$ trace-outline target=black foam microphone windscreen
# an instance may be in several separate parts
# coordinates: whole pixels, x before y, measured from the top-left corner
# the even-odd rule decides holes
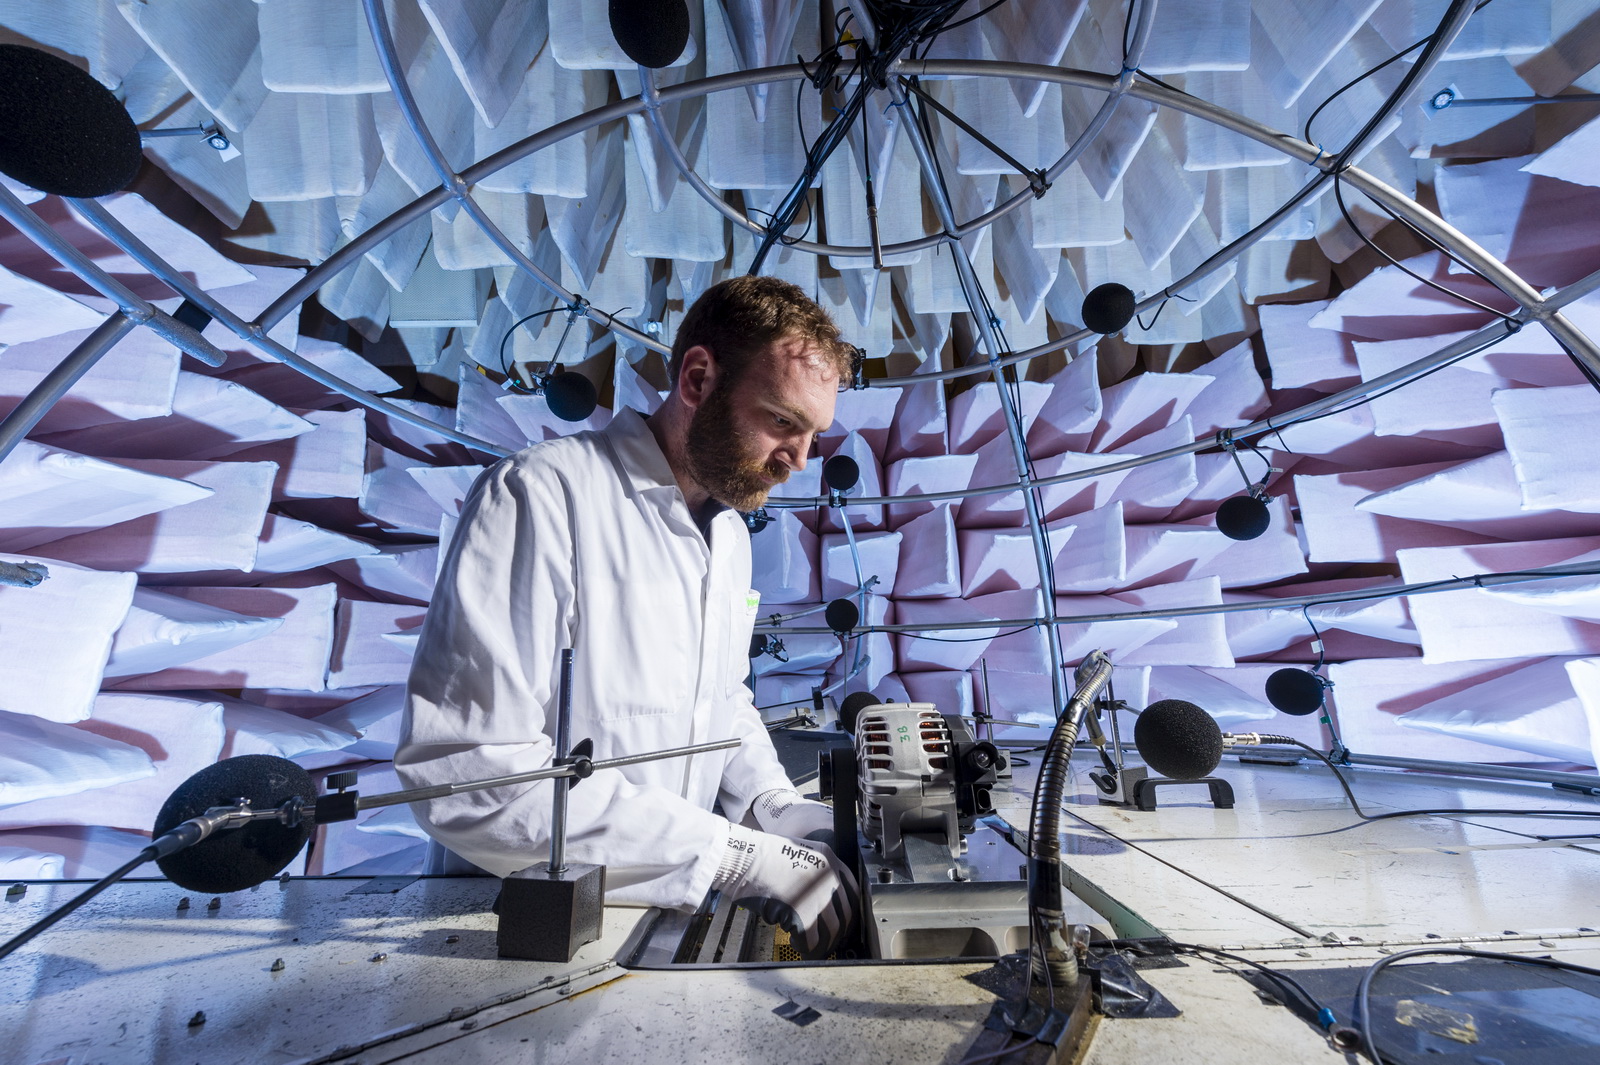
[[[835,633],[848,633],[858,625],[860,620],[860,612],[857,604],[847,598],[837,598],[827,604],[824,614],[825,621]]]
[[[1183,700],[1165,699],[1154,703],[1137,716],[1133,738],[1140,755],[1151,768],[1171,779],[1190,780],[1206,777],[1219,765],[1224,747],[1221,730],[1214,718],[1199,706]]]
[[[578,422],[587,419],[593,412],[597,404],[597,392],[593,383],[583,374],[573,371],[562,371],[551,376],[542,386],[550,412],[565,421]]]
[[[1326,683],[1319,675],[1308,670],[1295,668],[1285,668],[1273,672],[1266,681],[1265,690],[1268,701],[1279,711],[1296,716],[1306,716],[1318,710],[1322,705]]]
[[[309,838],[311,826],[303,822],[292,828],[276,821],[257,821],[240,828],[222,830],[192,847],[156,860],[163,874],[186,890],[217,894],[250,888],[276,876],[294,859]],[[308,806],[316,804],[316,785],[304,769],[286,758],[259,754],[227,758],[196,773],[179,785],[160,809],[151,833],[156,837],[215,806],[235,806],[242,797],[256,810],[275,808],[298,795]]]
[[[1216,510],[1216,523],[1218,530],[1231,539],[1238,541],[1252,540],[1262,535],[1270,525],[1271,516],[1267,503],[1248,494],[1226,499]]]
[[[1082,304],[1082,315],[1085,326],[1094,332],[1102,334],[1112,334],[1121,331],[1134,316],[1136,304],[1134,294],[1125,286],[1112,281],[1098,286],[1088,293]]]
[[[828,488],[841,493],[850,491],[859,481],[860,473],[859,464],[848,455],[834,455],[824,463],[823,478]]]
[[[108,195],[131,184],[143,159],[139,132],[122,103],[94,77],[65,60],[38,49],[12,44],[0,44],[0,171],[37,190],[58,195],[85,198]]]
[[[682,55],[688,41],[690,26],[687,3],[683,0],[609,0],[608,13],[612,32],[620,47],[636,63],[647,68],[660,68],[670,66]]]
[[[854,734],[861,711],[868,707],[880,704],[881,700],[869,691],[858,691],[846,695],[839,708],[839,723],[846,732]]]

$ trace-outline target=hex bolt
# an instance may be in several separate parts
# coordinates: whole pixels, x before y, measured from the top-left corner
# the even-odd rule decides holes
[[[211,898],[207,905],[207,911],[215,911],[220,910],[222,903],[220,896],[216,896]]]
[[[187,1022],[187,1027],[194,1028],[204,1025],[207,1021],[206,1014],[202,1011],[197,1011]]]
[[[190,899],[186,896],[180,898],[176,905],[176,909],[180,911],[184,911],[189,909],[191,905]]]
[[[275,960],[270,967],[269,971],[274,972],[281,972],[286,968],[284,960],[280,957]]]

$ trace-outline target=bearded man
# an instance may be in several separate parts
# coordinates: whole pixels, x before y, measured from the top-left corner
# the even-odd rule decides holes
[[[823,956],[852,920],[854,881],[825,844],[805,840],[832,827],[830,808],[795,793],[743,682],[760,597],[750,587],[750,536],[739,512],[759,508],[772,488],[803,468],[816,436],[832,423],[837,389],[850,373],[850,352],[827,314],[793,284],[748,275],[714,285],[689,309],[677,334],[669,367],[672,391],[653,417],[620,409],[607,428],[537,444],[486,469],[472,488],[441,571],[412,667],[396,769],[408,788],[512,775],[551,764],[561,650],[574,648],[571,740],[592,739],[597,760],[738,737],[740,748],[601,771],[570,792],[566,844],[567,860],[606,866],[607,900],[692,910],[712,887],[735,899],[762,900],[762,913],[788,927],[807,956]],[[549,858],[551,781],[431,799],[413,806],[422,828],[453,852],[501,877]]]

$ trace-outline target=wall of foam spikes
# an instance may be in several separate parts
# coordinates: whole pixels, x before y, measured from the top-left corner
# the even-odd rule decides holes
[[[791,235],[826,247],[777,246],[763,267],[811,291],[867,353],[866,387],[845,392],[818,456],[851,455],[862,474],[844,509],[821,504],[820,461],[788,484],[753,546],[764,620],[857,592],[846,515],[868,577],[862,635],[841,640],[811,615],[775,627],[784,651],[753,658],[757,704],[782,709],[860,669],[845,686],[1036,725],[1052,720],[1054,697],[1041,612],[1053,608],[1065,663],[1103,647],[1118,662],[1117,695],[1136,707],[1165,696],[1195,700],[1232,728],[1260,727],[1372,753],[1590,768],[1600,739],[1600,574],[1392,597],[1385,587],[1600,560],[1600,395],[1537,317],[1557,304],[1580,336],[1600,336],[1600,301],[1582,283],[1600,267],[1600,123],[1595,103],[1535,106],[1525,98],[1600,92],[1600,5],[1590,0],[1496,0],[1475,13],[1397,108],[1381,112],[1419,52],[1334,92],[1434,32],[1446,5],[1420,0],[1223,1],[1011,0],[927,43],[921,87],[1007,157],[929,108],[930,141],[958,221],[1012,206],[959,241],[991,308],[975,318],[961,285],[915,150],[911,110],[882,89],[813,182]],[[120,340],[0,464],[0,667],[0,876],[95,876],[124,861],[175,784],[218,757],[267,751],[320,770],[361,767],[364,790],[389,790],[404,681],[441,552],[472,478],[494,455],[605,423],[620,406],[653,410],[666,383],[658,346],[699,291],[750,266],[760,225],[794,184],[841,95],[786,66],[832,47],[850,9],[825,0],[691,2],[690,46],[676,65],[647,74],[666,100],[653,119],[637,104],[641,79],[591,0],[392,0],[382,49],[358,0],[58,0],[0,4],[0,38],[65,55],[119,95],[141,130],[205,129],[223,135],[148,139],[141,179],[91,210],[11,184],[11,194],[98,269],[167,312],[196,292],[234,316],[204,326],[227,360],[211,368],[142,327]],[[115,307],[16,226],[0,226],[0,415],[16,407]],[[396,872],[419,868],[423,836],[402,807],[323,837],[304,872]],[[526,382],[553,358],[596,383],[602,405],[582,424],[552,417],[544,397],[500,387],[507,369]],[[1262,692],[1270,672],[1327,659],[1329,719],[1277,715]],[[470,207],[449,197],[379,59],[388,52],[450,170],[510,149],[510,164],[473,170]],[[1142,311],[1118,337],[1083,329],[1083,294],[1108,281],[1131,288]],[[1248,481],[1265,483],[1271,524],[1256,540],[1228,539],[1213,514]],[[1037,478],[1040,527],[1030,528],[1003,404],[1011,407]],[[1017,380],[997,388],[983,336],[991,312]],[[1331,160],[1378,113],[1388,117],[1337,183]],[[862,186],[872,174],[886,255],[874,269]],[[179,294],[111,237],[130,237],[178,272]],[[1217,435],[1271,418],[1274,428],[1239,436],[1239,468]],[[703,78],[785,68],[708,95]],[[1053,80],[1017,75],[1018,62],[1087,73]],[[1172,449],[1172,457],[1068,480],[1064,477]],[[1444,237],[1459,264],[1384,211]],[[561,139],[527,137],[608,107]],[[1037,538],[1046,541],[1054,585],[1042,598]],[[1302,605],[1300,599],[1372,589],[1373,598]],[[675,152],[726,210],[715,210],[674,162]],[[1012,162],[1050,174],[1040,198]]]

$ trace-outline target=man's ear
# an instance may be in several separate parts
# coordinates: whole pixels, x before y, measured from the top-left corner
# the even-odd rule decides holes
[[[703,345],[694,345],[684,352],[675,389],[681,403],[691,411],[699,407],[717,386],[720,369],[710,349]]]

